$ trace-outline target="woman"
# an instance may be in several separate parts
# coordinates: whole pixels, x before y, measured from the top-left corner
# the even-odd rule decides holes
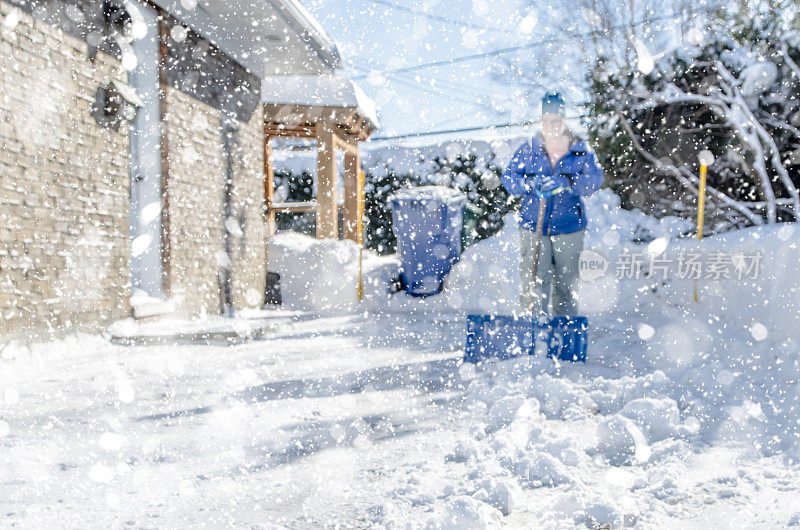
[[[599,189],[603,179],[602,169],[590,148],[567,129],[564,114],[565,103],[560,94],[551,92],[542,98],[542,134],[521,146],[514,155],[502,177],[503,186],[512,195],[521,196],[521,262],[520,272],[523,288],[521,303],[523,308],[528,308],[534,316],[547,315],[552,298],[552,315],[575,315],[577,311],[574,288],[578,273],[578,260],[583,247],[584,232],[587,221],[581,197],[589,196]],[[542,292],[535,292],[531,281],[535,235],[540,197],[544,197],[545,210],[536,282]]]

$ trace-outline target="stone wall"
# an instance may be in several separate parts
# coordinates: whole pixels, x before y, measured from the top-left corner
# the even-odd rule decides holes
[[[170,87],[166,87],[167,116],[165,121],[168,147],[169,179],[167,191],[169,198],[169,243],[170,253],[168,274],[171,295],[183,312],[194,315],[206,313],[218,315],[220,308],[218,277],[219,267],[224,264],[222,206],[225,169],[220,128],[220,111]]]
[[[43,334],[61,335],[79,330],[100,330],[112,320],[130,316],[129,185],[129,132],[126,125],[115,131],[96,124],[92,112],[96,89],[113,78],[127,81],[118,59],[99,51],[93,61],[85,41],[0,0],[0,15],[20,21],[0,25],[0,343],[16,337],[36,339]],[[164,127],[169,171],[167,188],[169,224],[166,231],[169,253],[166,269],[170,292],[180,313],[188,315],[218,314],[221,306],[219,278],[220,267],[228,266],[224,245],[223,197],[226,169],[221,127],[221,111],[171,86],[163,86],[166,108]],[[233,197],[232,254],[233,299],[235,308],[260,306],[263,296],[265,269],[264,225],[261,215],[263,180],[262,114],[260,108],[239,125],[237,152],[233,158]]]
[[[263,150],[260,112],[255,112],[248,123],[239,123],[239,148],[233,159],[233,215],[227,226],[223,215],[224,185],[226,174],[220,111],[172,87],[166,87],[167,113],[166,124],[169,164],[169,235],[170,257],[169,264],[170,292],[181,312],[191,316],[202,314],[219,314],[221,307],[220,282],[222,268],[231,266],[233,281],[234,308],[257,307],[262,303],[265,275],[265,229],[261,214],[263,199]],[[224,250],[224,230],[230,230],[232,237],[232,255],[230,261]]]
[[[129,202],[128,129],[116,131],[99,127],[91,115],[96,87],[112,78],[126,79],[118,60],[99,52],[94,62],[89,60],[86,43],[1,1],[0,12],[5,21],[18,19],[18,23],[0,26],[0,338],[37,336],[41,332],[61,333],[98,326],[129,314],[128,206]]]
[[[258,307],[263,303],[264,288],[266,280],[266,249],[265,245],[266,229],[263,217],[264,184],[263,180],[264,156],[263,150],[262,111],[257,110],[248,123],[240,123],[240,154],[234,167],[234,213],[241,222],[241,234],[233,240],[237,243],[233,246],[234,262],[233,274],[234,296],[235,308]]]

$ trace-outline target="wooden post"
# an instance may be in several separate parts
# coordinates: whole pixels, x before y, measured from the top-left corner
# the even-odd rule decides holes
[[[715,158],[712,152],[708,150],[702,150],[698,155],[700,166],[700,182],[698,192],[697,234],[698,241],[702,240],[703,236],[704,215],[705,205],[706,186],[707,174],[707,168],[713,164]],[[698,282],[696,277],[694,283],[694,301],[699,302],[698,289]]]
[[[318,144],[317,165],[317,200],[319,204],[316,219],[316,238],[338,238],[338,211],[336,197],[335,136],[331,128],[322,123],[316,123]]]
[[[704,216],[707,172],[707,166],[701,164],[700,173],[700,181],[698,193],[697,231],[697,239],[702,241],[703,235]]]
[[[172,255],[171,242],[171,210],[169,140],[166,121],[168,116],[167,92],[168,88],[168,49],[169,29],[167,21],[167,14],[164,10],[157,8],[159,18],[158,27],[159,62],[159,123],[161,180],[161,245],[162,285],[165,296],[169,297],[172,291],[171,274]]]
[[[343,218],[344,222],[344,237],[353,241],[358,241],[358,217],[360,209],[359,181],[360,167],[360,157],[358,151],[345,151],[344,156],[344,214]]]
[[[275,234],[276,227],[275,218],[275,212],[272,208],[274,193],[274,177],[273,148],[272,141],[274,137],[265,132],[264,137],[264,199],[263,210],[264,220],[266,224],[266,236],[267,240]]]

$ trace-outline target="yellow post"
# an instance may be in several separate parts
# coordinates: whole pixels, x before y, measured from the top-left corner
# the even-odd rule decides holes
[[[705,197],[707,173],[707,166],[702,165],[700,169],[700,179],[698,203],[697,226],[697,239],[702,241],[703,233],[704,215]]]
[[[703,235],[704,211],[705,203],[706,178],[707,176],[707,166],[701,164],[700,173],[700,181],[698,197],[697,229],[697,239],[702,241]],[[695,277],[694,286],[694,301],[698,303],[698,281]]]
[[[358,298],[359,302],[362,301],[363,295],[363,271],[362,267],[363,257],[363,227],[364,205],[364,174],[360,167],[358,168],[357,191],[358,200],[357,213],[357,241],[359,249],[358,266]]]
[[[710,151],[704,150],[699,153],[700,169],[700,181],[698,193],[697,231],[697,237],[698,241],[702,240],[703,236],[704,213],[707,175],[707,166],[713,163],[714,157]],[[699,302],[698,291],[698,278],[694,279],[694,301]]]

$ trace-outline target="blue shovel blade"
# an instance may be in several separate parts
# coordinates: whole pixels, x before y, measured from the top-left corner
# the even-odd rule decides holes
[[[467,315],[467,338],[465,350],[464,361],[476,363],[485,359],[507,359],[523,355],[533,354],[535,341],[535,331],[541,326],[528,316],[490,315]]]
[[[587,354],[588,336],[588,318],[579,316],[556,316],[551,319],[548,340],[548,357],[554,357],[559,360],[573,362],[581,361],[585,362]]]

